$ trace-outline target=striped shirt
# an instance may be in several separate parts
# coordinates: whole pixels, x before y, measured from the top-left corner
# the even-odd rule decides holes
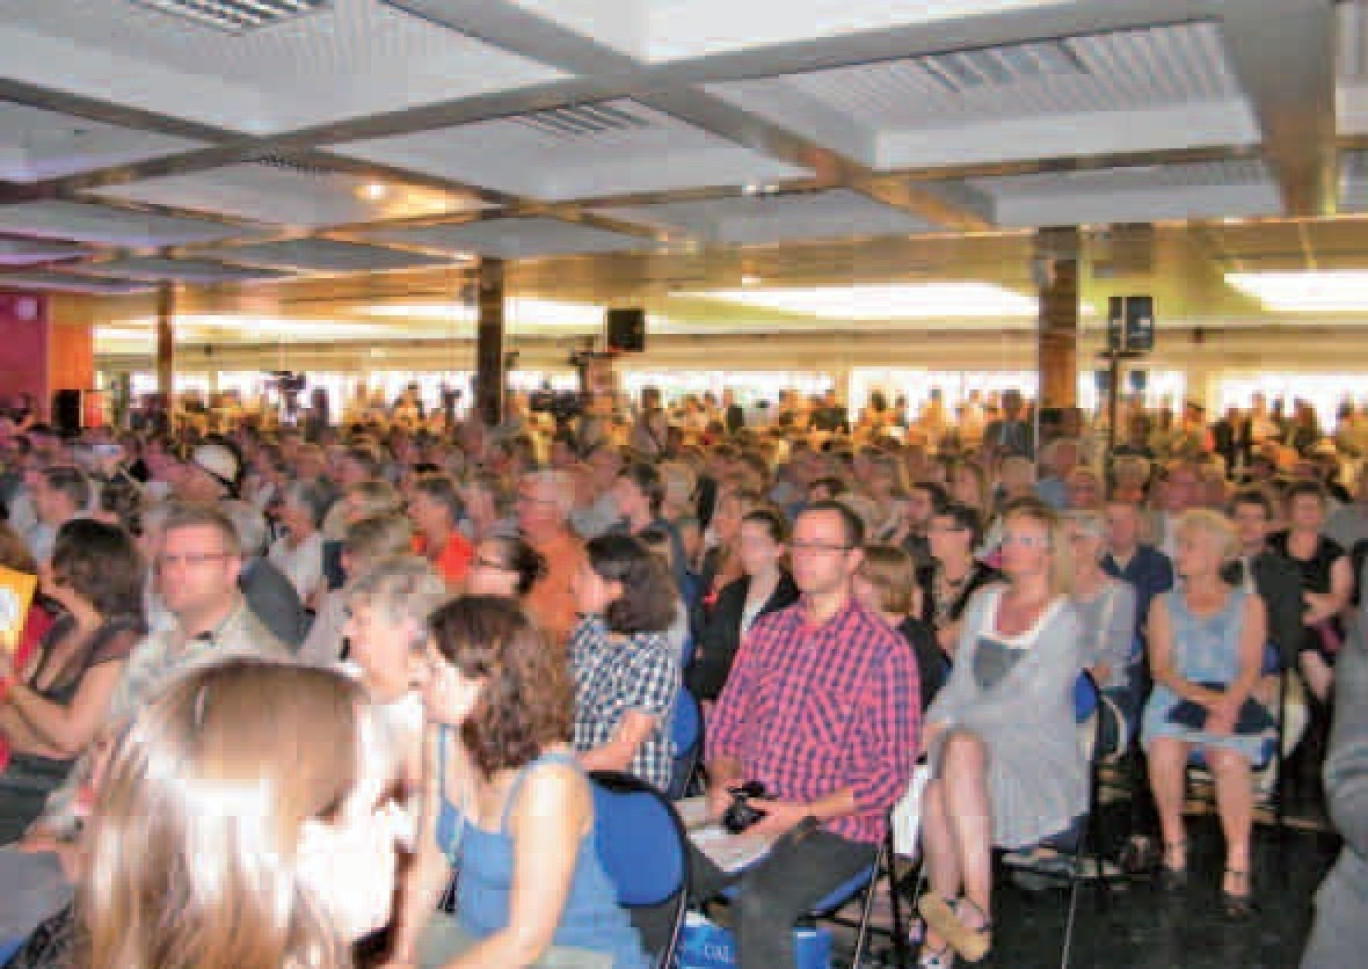
[[[774,798],[808,803],[847,788],[853,792],[857,811],[824,826],[833,833],[857,842],[877,843],[885,836],[888,812],[908,787],[918,752],[920,732],[919,678],[913,651],[892,627],[852,599],[821,625],[810,625],[804,601],[758,619],[743,643],[715,712],[708,740],[709,759],[739,758],[746,779],[759,781]]]

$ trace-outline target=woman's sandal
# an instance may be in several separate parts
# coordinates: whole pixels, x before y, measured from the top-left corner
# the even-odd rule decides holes
[[[917,969],[953,969],[955,958],[955,953],[948,942],[939,949],[932,949],[929,945],[923,944],[918,951],[916,965]]]
[[[1231,869],[1226,867],[1222,876],[1232,878],[1237,881],[1242,881],[1245,888],[1244,893],[1234,893],[1226,889],[1223,884],[1220,894],[1220,899],[1223,912],[1228,918],[1240,920],[1246,919],[1253,915],[1252,891],[1250,885],[1250,872],[1246,870]]]
[[[983,911],[967,899],[962,899],[953,904],[934,892],[926,892],[919,900],[918,909],[928,928],[938,934],[961,956],[967,961],[973,963],[981,961],[992,948],[991,922]],[[973,928],[962,921],[958,913],[959,906],[968,906],[984,918],[983,924]]]
[[[1177,891],[1185,888],[1188,882],[1188,871],[1186,853],[1187,844],[1185,840],[1163,844],[1163,854],[1159,869],[1159,884],[1162,890],[1169,892]],[[1179,866],[1170,864],[1170,856],[1175,853],[1181,853],[1182,862]]]

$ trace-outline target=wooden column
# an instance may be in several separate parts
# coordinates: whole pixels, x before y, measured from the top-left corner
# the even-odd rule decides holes
[[[485,258],[481,260],[479,269],[476,368],[476,410],[484,422],[491,427],[502,423],[505,387],[504,358],[504,299],[505,291],[504,262],[500,259]]]
[[[1079,233],[1075,227],[1043,229],[1037,234],[1035,264],[1038,288],[1039,310],[1037,337],[1037,365],[1039,381],[1038,407],[1043,412],[1075,407],[1077,402],[1077,351],[1079,312]]]
[[[172,399],[175,357],[174,342],[174,326],[175,294],[174,285],[169,282],[161,282],[157,290],[157,303],[155,365],[158,394],[162,396],[170,409]]]

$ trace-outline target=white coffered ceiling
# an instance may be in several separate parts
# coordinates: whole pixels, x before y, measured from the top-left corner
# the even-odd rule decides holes
[[[1363,222],[1334,220],[1368,205],[1368,3],[1321,0],[954,0],[919,3],[854,0],[270,0],[210,24],[189,0],[0,0],[0,287],[109,294],[175,281],[192,301],[204,285],[221,305],[270,298],[278,309],[321,279],[335,302],[449,298],[475,257],[508,259],[512,291],[552,299],[634,300],[686,289],[679,317],[741,284],[792,288],[951,279],[1030,291],[1031,230],[1055,225],[1180,224],[1211,276],[1233,261],[1254,265],[1287,224],[1335,227],[1299,231],[1303,259],[1315,263],[1314,240],[1356,236]],[[1224,231],[1229,219],[1265,219],[1246,234]]]

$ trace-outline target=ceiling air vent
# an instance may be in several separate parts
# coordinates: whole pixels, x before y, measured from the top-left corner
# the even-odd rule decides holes
[[[273,26],[327,8],[333,0],[130,0],[135,4],[223,31],[238,34]]]
[[[589,138],[606,133],[649,128],[652,122],[619,107],[605,104],[560,107],[511,119],[552,138]]]
[[[1083,75],[1089,72],[1067,41],[1060,40],[963,51],[925,56],[917,60],[930,76],[952,93],[958,94],[977,89],[1006,86],[1054,77]]]

